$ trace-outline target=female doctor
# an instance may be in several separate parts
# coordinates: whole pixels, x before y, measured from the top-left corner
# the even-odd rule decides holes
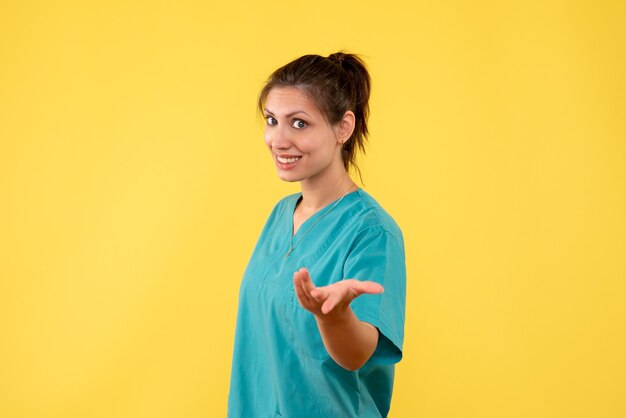
[[[402,357],[406,282],[403,236],[397,224],[371,196],[355,184],[347,172],[354,167],[357,148],[363,150],[368,131],[367,126],[370,77],[361,59],[355,55],[338,52],[329,56],[305,55],[276,70],[270,77],[259,95],[258,106],[266,120],[265,141],[279,176],[284,181],[300,183],[302,192],[286,196],[274,207],[259,237],[241,283],[227,414],[230,418],[270,417],[326,418],[345,417],[386,417],[389,411],[393,386],[394,366]]]

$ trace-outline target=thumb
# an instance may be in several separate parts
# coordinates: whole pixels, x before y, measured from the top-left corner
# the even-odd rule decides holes
[[[355,297],[359,296],[363,294],[379,294],[384,292],[384,287],[378,283],[371,281],[363,281],[355,280],[351,285],[351,289]]]

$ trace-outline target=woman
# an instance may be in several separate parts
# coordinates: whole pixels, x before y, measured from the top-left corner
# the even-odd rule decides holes
[[[281,180],[300,183],[301,192],[283,198],[273,209],[256,245],[241,284],[228,407],[228,417],[324,417],[387,417],[391,399],[395,363],[401,360],[405,303],[405,267],[403,237],[397,225],[372,197],[354,183],[347,172],[355,165],[356,149],[364,149],[369,108],[370,77],[362,61],[356,55],[336,53],[326,57],[306,55],[278,69],[270,76],[258,99],[259,109],[266,117],[265,140]]]

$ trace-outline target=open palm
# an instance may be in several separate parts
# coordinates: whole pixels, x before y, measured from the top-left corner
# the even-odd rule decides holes
[[[339,317],[343,315],[347,309],[351,301],[363,294],[376,294],[381,293],[385,290],[380,284],[370,281],[362,281],[354,279],[345,279],[327,286],[319,287],[315,286],[306,268],[302,268],[294,273],[294,288],[300,304],[306,309],[318,317],[323,317],[329,319],[335,316]]]

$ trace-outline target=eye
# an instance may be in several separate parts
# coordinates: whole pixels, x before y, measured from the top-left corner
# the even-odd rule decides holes
[[[302,129],[309,125],[304,121],[300,119],[295,119],[292,124],[291,126],[297,129]]]
[[[276,119],[274,117],[270,116],[266,116],[266,120],[268,125],[276,125],[277,123]]]

